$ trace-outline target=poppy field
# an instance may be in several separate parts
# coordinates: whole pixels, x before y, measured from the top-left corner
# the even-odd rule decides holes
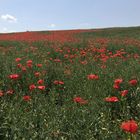
[[[5,34],[0,34],[0,140],[139,140],[140,138],[140,27],[135,27],[131,28],[113,28],[107,29],[85,30],[55,31],[29,32]]]

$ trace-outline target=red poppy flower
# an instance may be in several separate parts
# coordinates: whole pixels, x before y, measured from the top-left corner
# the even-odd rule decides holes
[[[32,83],[29,87],[29,88],[31,91],[35,89],[37,87],[33,84]]]
[[[1,98],[4,94],[1,90],[0,92],[0,96]]]
[[[38,64],[35,66],[39,67],[42,67],[42,64]]]
[[[65,53],[64,58],[68,58],[69,56],[70,55],[66,54]]]
[[[63,81],[59,81],[59,84],[62,85],[65,83]]]
[[[33,74],[37,77],[38,77],[42,74],[40,72],[36,72]]]
[[[53,83],[56,85],[63,85],[65,83],[62,81],[55,80]]]
[[[86,65],[88,63],[85,59],[85,61],[80,61],[81,64]]]
[[[15,80],[19,78],[19,75],[17,74],[12,74],[8,77]]]
[[[17,67],[20,68],[22,67],[22,64],[18,63],[20,64],[17,64]]]
[[[59,59],[54,59],[54,62],[61,62],[61,60]]]
[[[17,62],[21,61],[21,58],[16,58],[15,61]]]
[[[59,84],[59,82],[60,81],[56,80],[53,82],[55,85]]]
[[[24,73],[26,71],[26,67],[22,66],[24,67],[21,68]]]
[[[113,96],[111,97],[109,97],[105,98],[105,101],[108,102],[118,102],[119,100],[117,97]]]
[[[86,104],[88,103],[88,101],[83,99],[80,97],[76,97],[74,98],[73,99],[73,100],[75,103]]]
[[[32,60],[29,60],[25,63],[29,64],[32,64]]]
[[[115,79],[114,82],[115,84],[119,84],[123,82],[123,79]]]
[[[31,68],[32,68],[32,60],[29,60],[26,62],[28,67]]]
[[[39,84],[43,84],[44,82],[44,80],[40,79],[40,81],[39,79],[37,83]]]
[[[91,74],[87,76],[88,80],[98,80],[100,78],[98,76],[94,74]]]
[[[121,91],[121,96],[126,96],[128,94],[128,90],[125,90]]]
[[[138,81],[135,79],[133,79],[129,81],[129,84],[133,86],[137,85]]]
[[[27,67],[32,68],[33,65],[31,63],[27,63]]]
[[[37,88],[41,90],[45,90],[45,86],[38,86]]]
[[[31,100],[31,96],[25,95],[24,97],[23,95],[23,100],[26,101],[27,101]]]
[[[127,132],[134,133],[136,133],[138,129],[138,124],[133,120],[128,120],[130,121],[122,122],[121,126],[121,130],[122,129]]]
[[[120,85],[118,84],[114,84],[113,87],[115,89],[119,89],[120,87]]]

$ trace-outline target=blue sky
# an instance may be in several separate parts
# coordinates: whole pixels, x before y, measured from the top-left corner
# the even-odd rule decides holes
[[[113,27],[128,26],[140,26],[140,0],[0,0],[0,32],[26,31],[39,30],[51,30],[72,29],[95,28]]]

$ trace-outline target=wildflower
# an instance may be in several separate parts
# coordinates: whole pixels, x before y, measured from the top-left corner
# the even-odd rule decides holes
[[[127,132],[134,133],[136,133],[138,129],[138,124],[133,120],[128,120],[130,121],[122,122],[121,126],[121,130],[122,129]]]
[[[61,62],[61,60],[59,59],[54,59],[54,62]]]
[[[32,68],[33,65],[31,63],[27,63],[27,67]]]
[[[31,68],[32,68],[32,60],[29,60],[26,62],[28,67]]]
[[[135,79],[133,79],[129,81],[129,83],[132,87],[133,86],[137,85],[138,81]]]
[[[128,90],[125,90],[121,91],[121,96],[123,96],[123,97],[127,95],[128,94]]]
[[[38,64],[35,66],[39,67],[42,67],[42,64]]]
[[[45,90],[45,86],[38,86],[37,88],[41,90]]]
[[[100,78],[98,76],[94,74],[91,74],[87,76],[88,80],[98,80]]]
[[[66,54],[65,53],[64,58],[68,58],[69,56],[70,55]]]
[[[56,85],[63,85],[65,83],[62,81],[55,80],[53,83]]]
[[[113,96],[111,97],[109,97],[105,98],[105,101],[108,102],[118,102],[119,100],[117,97]]]
[[[59,81],[59,84],[62,85],[65,83],[63,81]]]
[[[14,79],[15,80],[19,78],[19,75],[17,74],[13,74],[9,75],[10,80],[11,79]]]
[[[20,68],[22,67],[22,64],[18,63],[20,64],[17,64],[17,67]]]
[[[38,83],[39,84],[43,84],[44,82],[42,79],[38,80],[37,84]]]
[[[115,79],[114,84],[121,84],[123,81],[123,79]]]
[[[0,96],[1,98],[4,94],[1,90],[0,92]]]
[[[15,61],[17,62],[21,61],[21,58],[16,58]]]
[[[36,87],[34,84],[31,84],[29,87],[30,91],[34,90]]]
[[[32,64],[32,60],[29,60],[25,63],[29,64]]]
[[[50,53],[51,52],[47,52],[48,56]]]
[[[74,99],[73,97],[73,100],[75,103],[86,104],[88,103],[88,101],[83,99],[84,98],[79,97],[75,97]]]
[[[40,72],[36,72],[33,74],[37,77],[38,77],[42,74]]]
[[[86,65],[88,63],[85,59],[84,61],[80,61],[81,64]]]
[[[23,95],[23,100],[26,101],[27,101],[31,100],[31,96],[25,95],[24,97]]]
[[[120,88],[119,84],[114,84],[113,87],[115,89],[119,89]]]
[[[26,71],[26,67],[22,66],[24,67],[21,68],[24,73]]]
[[[55,80],[53,83],[56,85],[59,84],[59,81]]]

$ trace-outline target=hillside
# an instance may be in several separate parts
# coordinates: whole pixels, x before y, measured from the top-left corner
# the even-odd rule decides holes
[[[28,32],[5,34],[0,34],[0,140],[131,140],[140,140],[140,54],[140,27],[130,27],[128,28],[115,28],[101,29],[79,30],[57,31],[44,31]]]
[[[71,30],[53,31],[30,31],[18,33],[10,33],[0,34],[0,40],[4,40],[19,41],[42,41],[61,41],[59,42],[73,41],[76,39],[78,39],[78,37],[86,39],[93,38],[121,38],[136,39],[140,40],[140,27],[127,27],[123,28],[119,27],[121,28],[114,28],[96,29],[89,29],[83,30],[85,29],[79,30]]]

